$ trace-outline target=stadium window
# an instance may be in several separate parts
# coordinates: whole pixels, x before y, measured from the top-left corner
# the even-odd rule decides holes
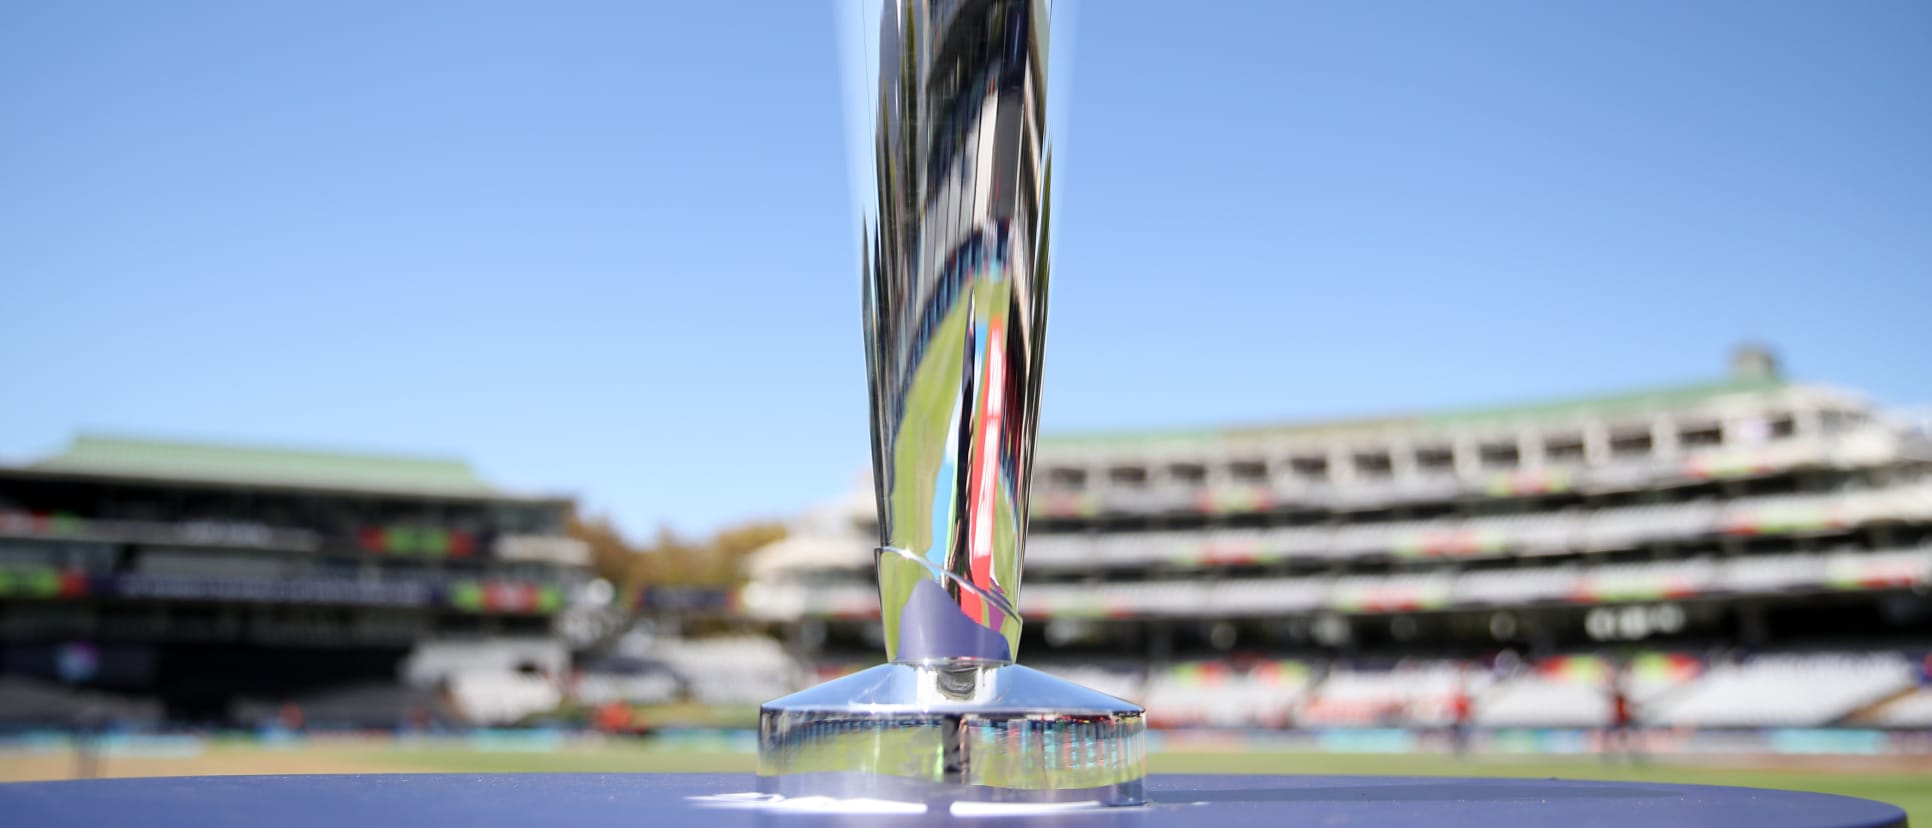
[[[58,562],[59,546],[37,542],[0,542],[0,565],[28,567],[51,566]]]
[[[119,557],[117,546],[113,544],[101,543],[71,543],[62,545],[66,566],[89,572],[112,572]]]
[[[548,617],[536,616],[509,616],[498,620],[499,630],[503,635],[537,637],[548,633],[552,622]],[[534,665],[525,665],[530,667],[534,669]]]
[[[1431,446],[1417,448],[1414,453],[1416,468],[1423,473],[1445,473],[1452,472],[1455,466],[1453,450],[1447,446]]]
[[[1487,443],[1480,447],[1479,454],[1481,465],[1485,468],[1511,468],[1517,466],[1520,462],[1520,452],[1518,446],[1512,442]]]
[[[1828,409],[1820,412],[1819,420],[1822,431],[1827,434],[1835,434],[1847,428],[1853,424],[1849,413],[1839,410]]]
[[[1410,519],[1423,520],[1452,516],[1457,514],[1457,504],[1445,501],[1432,501],[1413,504],[1408,507],[1407,514]]]
[[[1356,524],[1386,523],[1392,521],[1395,516],[1394,511],[1390,509],[1366,509],[1350,513],[1349,518],[1349,523]]]
[[[1545,461],[1553,463],[1580,463],[1585,457],[1585,443],[1580,435],[1552,437],[1545,443],[1544,450]]]
[[[1722,444],[1722,430],[1719,424],[1712,424],[1681,428],[1679,439],[1680,446],[1687,448],[1716,446]]]
[[[1328,474],[1328,459],[1324,456],[1311,456],[1294,457],[1290,461],[1290,470],[1294,477],[1305,480],[1315,482],[1326,481]]]
[[[1769,436],[1773,439],[1789,438],[1795,434],[1795,418],[1790,414],[1780,414],[1772,418],[1769,422]]]
[[[1384,451],[1356,453],[1353,458],[1354,468],[1357,476],[1366,479],[1386,479],[1392,475],[1393,468],[1391,458],[1388,452]]]
[[[549,535],[561,534],[564,530],[564,509],[553,505],[540,505],[532,508],[527,519],[527,528],[532,534]]]
[[[1229,468],[1230,477],[1237,483],[1246,484],[1262,484],[1267,482],[1268,476],[1268,470],[1265,462],[1257,460],[1233,461]]]
[[[1135,466],[1116,466],[1109,470],[1108,474],[1109,482],[1116,486],[1135,488],[1146,486],[1147,481],[1147,471],[1145,467]]]
[[[1077,491],[1083,489],[1086,483],[1086,473],[1083,469],[1068,467],[1056,467],[1048,469],[1046,476],[1050,489],[1060,491]]]
[[[1200,485],[1206,481],[1206,466],[1199,463],[1173,463],[1168,468],[1168,476],[1175,481],[1187,485]]]
[[[1209,516],[1196,513],[1183,513],[1170,515],[1162,519],[1161,528],[1182,531],[1201,530],[1206,528],[1209,522]]]
[[[1224,525],[1230,528],[1252,528],[1256,529],[1265,528],[1268,523],[1268,515],[1261,512],[1236,512],[1223,517]]]
[[[1618,458],[1630,458],[1650,455],[1654,448],[1653,436],[1648,429],[1639,431],[1632,431],[1613,434],[1611,441],[1611,456]]]
[[[465,635],[480,634],[486,631],[484,620],[481,616],[452,614],[443,616],[436,620],[435,627],[438,633],[446,635]]]

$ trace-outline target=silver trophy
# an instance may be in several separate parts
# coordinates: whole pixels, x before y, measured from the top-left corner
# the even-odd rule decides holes
[[[860,167],[865,332],[873,461],[881,543],[875,554],[888,663],[768,703],[760,709],[760,789],[777,795],[1137,804],[1143,801],[1145,741],[1141,707],[1013,663],[1023,622],[1018,612],[1048,300],[1051,151],[1046,120],[1049,8],[1047,0],[870,0],[846,10],[877,38],[858,38],[864,95],[858,114],[871,155]]]

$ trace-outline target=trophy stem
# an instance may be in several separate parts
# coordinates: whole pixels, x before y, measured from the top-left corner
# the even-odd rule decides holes
[[[1143,710],[1132,704],[1013,663],[1024,622],[1017,610],[1047,311],[1050,172],[1045,103],[1048,19],[1046,0],[856,0],[866,7],[848,18],[877,29],[857,36],[875,85],[847,92],[870,122],[866,140],[862,226],[863,302],[874,477],[881,540],[875,554],[888,663],[767,703],[761,708],[759,770],[761,789],[780,795],[1134,804],[1144,801],[1145,745]]]

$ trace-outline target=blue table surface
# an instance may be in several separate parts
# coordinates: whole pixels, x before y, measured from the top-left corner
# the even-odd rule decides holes
[[[1751,828],[1871,828],[1906,825],[1904,813],[1893,805],[1833,795],[1729,787],[1620,783],[1550,779],[1475,779],[1357,776],[1157,775],[1149,778],[1150,806],[1017,816],[956,816],[943,808],[902,815],[773,812],[715,807],[699,797],[753,791],[755,777],[745,774],[397,774],[383,775],[188,777],[0,784],[0,823],[12,828],[43,826],[329,826],[333,828],[540,826],[625,826],[629,828],[696,826],[1015,824],[1047,826],[1379,826],[1477,826],[1481,828],[1635,826],[1747,826]]]

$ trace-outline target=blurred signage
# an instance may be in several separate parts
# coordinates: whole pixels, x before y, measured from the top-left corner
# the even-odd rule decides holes
[[[87,595],[90,591],[90,580],[82,573],[41,566],[0,568],[0,597],[35,598],[69,598]]]
[[[490,612],[527,614],[556,612],[562,605],[562,590],[556,586],[506,581],[474,580],[453,583],[445,593],[445,601],[451,607],[472,612]]]
[[[388,606],[420,606],[430,604],[433,598],[433,587],[426,583],[379,583],[354,580],[305,578],[282,580],[140,575],[123,575],[112,579],[112,594],[125,598],[229,601],[261,603],[321,604]]]
[[[291,551],[315,551],[319,546],[319,535],[308,530],[273,528],[257,523],[241,521],[192,521],[180,523],[149,521],[87,519],[64,513],[33,513],[17,511],[0,511],[0,536],[117,542],[272,549]]]
[[[358,536],[358,543],[364,550],[395,555],[411,555],[460,558],[472,555],[478,547],[475,538],[468,533],[438,529],[437,527],[399,526],[364,529]]]
[[[640,609],[687,613],[729,613],[737,608],[736,594],[733,590],[691,587],[656,587],[645,589],[640,593],[638,603]]]

